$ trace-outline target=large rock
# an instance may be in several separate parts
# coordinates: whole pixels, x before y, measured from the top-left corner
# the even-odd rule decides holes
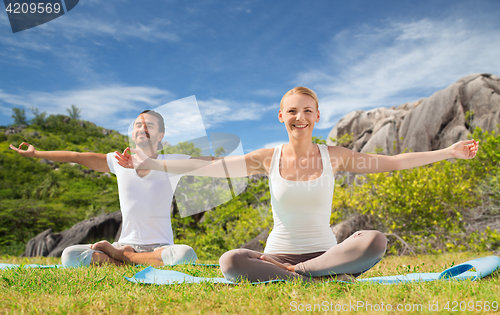
[[[241,248],[262,252],[264,251],[264,247],[263,243],[267,243],[266,242],[270,233],[269,228],[266,228],[256,237],[248,242],[240,246],[240,248]]]
[[[340,243],[356,232],[362,230],[371,230],[375,229],[373,222],[371,217],[367,215],[361,215],[357,214],[335,225],[331,226],[332,230],[336,237],[338,243]]]
[[[22,130],[27,128],[27,126],[25,125],[19,125],[15,127],[10,127],[5,130],[5,135],[8,136],[8,135],[20,133]]]
[[[462,78],[450,86],[433,94],[428,98],[390,108],[379,108],[368,111],[358,111],[352,112],[343,117],[331,131],[327,141],[329,145],[342,145],[353,150],[364,153],[368,152],[389,155],[399,154],[405,150],[419,152],[445,148],[458,141],[465,139],[476,126],[489,131],[496,129],[500,121],[500,77],[489,74],[473,74]],[[352,134],[351,141],[340,143],[339,139],[348,134]],[[338,140],[333,142],[331,138]]]
[[[44,256],[60,257],[64,248],[77,244],[85,244],[92,243],[99,240],[106,239],[113,239],[118,240],[121,227],[122,218],[121,211],[111,213],[80,222],[71,228],[60,233],[53,234],[51,229],[46,230],[33,238],[27,243],[25,251],[21,256],[27,257]]]

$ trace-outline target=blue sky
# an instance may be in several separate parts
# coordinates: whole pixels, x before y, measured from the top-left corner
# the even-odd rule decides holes
[[[29,108],[34,106],[50,114],[63,113],[73,104],[82,109],[82,118],[126,134],[130,122],[144,109],[155,108],[169,102],[195,95],[205,127],[208,132],[227,132],[240,136],[245,152],[287,141],[286,129],[277,120],[280,98],[287,90],[300,85],[315,89],[320,99],[321,120],[313,134],[325,138],[338,120],[350,111],[395,106],[429,96],[468,74],[485,72],[500,75],[500,1],[336,1],[326,0],[304,1],[264,1],[82,0],[75,8],[63,16],[41,26],[13,34],[6,13],[0,14],[0,125],[11,124],[12,107]],[[200,123],[195,114],[179,106],[179,113],[187,123]],[[179,121],[175,116],[165,118],[167,130]]]

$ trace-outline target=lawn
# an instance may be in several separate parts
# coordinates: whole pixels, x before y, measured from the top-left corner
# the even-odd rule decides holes
[[[71,269],[37,269],[19,268],[0,271],[0,313],[57,314],[199,314],[218,314],[222,313],[239,314],[346,313],[408,313],[429,314],[464,313],[479,314],[500,312],[500,272],[496,272],[486,278],[476,281],[439,281],[423,283],[388,285],[361,283],[348,284],[334,283],[275,283],[264,285],[252,285],[248,283],[237,285],[212,284],[150,285],[141,285],[128,282],[123,276],[131,276],[144,268],[131,266],[124,267],[106,266]],[[493,254],[464,252],[438,255],[404,256],[388,256],[362,277],[383,276],[416,272],[440,272],[449,267],[473,259]],[[176,266],[167,268],[196,276],[223,277],[218,267],[188,266]],[[2,255],[0,262],[23,264],[58,264],[59,258],[21,258]]]

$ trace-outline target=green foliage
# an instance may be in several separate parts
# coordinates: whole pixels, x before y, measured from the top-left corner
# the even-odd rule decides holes
[[[348,147],[353,141],[354,140],[353,135],[352,133],[345,133],[347,134],[343,134],[340,138],[330,138],[331,141],[335,143],[336,142],[337,142],[337,146]]]
[[[480,150],[474,160],[445,161],[428,166],[398,172],[367,175],[364,184],[348,187],[336,186],[331,223],[337,223],[355,212],[371,216],[377,228],[400,238],[390,237],[389,252],[395,254],[410,250],[419,253],[471,250],[490,250],[500,246],[500,233],[485,224],[472,226],[472,218],[480,216],[486,219],[500,215],[496,206],[500,203],[499,165],[500,161],[500,137],[494,132],[485,132],[475,128],[472,138],[480,141]],[[94,216],[119,210],[118,194],[115,178],[84,171],[84,167],[62,163],[44,164],[35,159],[24,158],[7,149],[9,143],[16,145],[23,141],[31,143],[39,150],[63,150],[105,152],[121,151],[128,146],[128,138],[116,133],[105,136],[102,128],[88,122],[71,119],[63,115],[45,115],[32,108],[35,117],[30,126],[19,133],[7,136],[0,132],[0,226],[0,249],[15,251],[30,238],[48,228],[57,232],[70,227],[75,223]],[[171,218],[177,242],[190,244],[202,259],[216,259],[225,251],[236,248],[250,240],[272,224],[268,179],[252,180],[244,193],[204,214],[182,218],[178,210]],[[168,154],[177,153],[200,157],[203,151],[191,142],[186,142],[163,148],[160,153]],[[213,179],[184,177],[182,181],[193,181],[184,186],[194,189],[213,183]],[[223,197],[227,190],[214,190],[212,196],[204,195],[199,188],[200,198],[191,202],[198,203],[210,198]],[[347,134],[336,140],[340,146],[348,146],[352,141],[352,135]],[[326,143],[321,137],[313,137],[314,143]],[[225,153],[218,149],[217,155]],[[177,193],[182,193],[182,186]]]
[[[368,174],[363,184],[350,187],[337,186],[333,204],[332,224],[354,213],[370,215],[374,220],[376,227],[387,233],[398,235],[406,244],[391,238],[389,252],[394,254],[410,250],[421,253],[466,250],[490,250],[500,245],[499,232],[488,229],[472,231],[466,230],[472,221],[474,211],[478,211],[485,196],[484,186],[494,199],[499,197],[498,175],[497,168],[500,162],[499,146],[500,138],[493,133],[483,132],[477,128],[471,137],[481,140],[481,147],[476,157],[472,160],[443,161],[432,165],[398,172]]]
[[[128,146],[128,139],[116,133],[105,136],[101,128],[89,122],[75,120],[63,115],[52,115],[45,117],[33,109],[35,117],[41,118],[17,134],[9,135],[0,145],[0,225],[0,250],[18,254],[19,249],[32,237],[48,228],[52,228],[54,232],[59,232],[82,220],[102,214],[119,210],[119,200],[115,177],[101,176],[97,172],[84,173],[84,166],[61,163],[45,164],[36,159],[24,158],[7,149],[9,143],[16,145],[24,141],[33,144],[37,150],[61,150],[105,152],[121,151]],[[174,229],[176,233],[176,242],[184,242],[193,246],[202,257],[218,258],[223,252],[236,247],[248,241],[257,235],[271,223],[267,180],[259,180],[250,183],[249,188],[238,197],[206,213],[204,218],[199,222],[201,215],[183,218],[177,212],[172,219]],[[201,177],[194,178],[185,176],[182,180],[192,182],[177,188],[177,193],[181,193],[184,186],[198,191],[199,198],[191,201],[197,203],[229,193],[225,190],[213,191],[196,188],[212,183],[214,179]],[[191,142],[186,142],[164,148],[158,153],[169,154],[186,154],[192,156],[201,156],[203,151]],[[216,154],[223,154],[223,150],[216,150]],[[192,205],[201,208],[203,205]]]
[[[19,243],[24,243],[39,232],[49,228],[57,231],[74,224],[78,222],[72,214],[67,211],[63,205],[55,203],[47,203],[34,200],[19,199],[15,200],[6,200],[4,199],[0,205],[0,246]]]
[[[18,125],[27,125],[27,120],[26,116],[25,109],[15,108],[16,107],[12,108],[13,113],[11,117],[14,121],[13,125],[17,126]]]
[[[262,230],[271,225],[272,219],[271,211],[269,206],[270,198],[267,179],[258,179],[260,180],[250,181],[249,185],[245,191],[240,195],[224,204],[219,206],[212,210],[204,213],[203,218],[200,222],[195,222],[195,216],[181,218],[178,213],[173,216],[172,223],[176,238],[178,243],[183,243],[190,244],[196,251],[200,259],[216,259],[221,256],[224,252],[238,247],[247,242],[258,235]]]
[[[174,146],[168,146],[159,151],[159,154],[183,154],[188,155],[194,157],[201,156],[202,154],[202,150],[196,146],[193,142],[189,142],[185,141],[187,142],[181,142]]]
[[[351,209],[357,209],[358,213],[371,215],[380,226],[388,233],[394,233],[402,237],[406,241],[412,238],[412,244],[422,250],[442,248],[442,244],[447,243],[450,233],[455,234],[462,230],[460,209],[469,206],[468,199],[470,184],[466,181],[461,185],[455,185],[456,181],[460,178],[462,169],[455,167],[448,162],[441,162],[432,167],[424,167],[396,172],[388,176],[384,173],[371,174],[367,175],[367,183],[350,188],[337,190],[337,195],[334,201],[334,209],[339,206]],[[390,249],[394,253],[395,249]]]
[[[106,136],[102,133],[103,129],[89,122],[75,120],[63,115],[51,115],[46,117],[33,108],[35,118],[32,125],[17,134],[9,135],[0,145],[0,225],[0,250],[8,250],[18,255],[18,250],[32,237],[48,228],[52,228],[54,232],[59,232],[82,220],[102,214],[119,210],[119,200],[115,177],[101,176],[96,172],[84,173],[84,166],[61,163],[45,164],[36,159],[24,158],[7,149],[9,143],[16,145],[24,141],[33,144],[37,150],[61,150],[105,152],[121,151],[128,146],[128,139],[116,133]],[[207,213],[201,223],[196,220],[196,216],[183,218],[177,212],[172,221],[176,234],[176,241],[191,244],[205,257],[217,258],[224,252],[248,241],[260,233],[270,222],[268,202],[269,198],[267,182],[261,180],[250,184],[249,188],[237,198],[230,201]],[[174,146],[165,147],[158,153],[169,154],[186,154],[192,156],[201,156],[203,151],[191,142],[185,142]],[[184,177],[181,181],[194,181],[183,186],[192,189],[212,183],[213,179]],[[200,198],[191,202],[202,202],[210,198],[221,197],[221,193],[230,193],[226,190],[214,191],[209,195],[201,195],[211,191],[199,189]],[[216,154],[223,154],[223,150],[217,150]],[[176,191],[182,194],[182,186]]]
[[[215,149],[215,157],[220,157],[225,153],[225,149],[222,147],[218,147],[220,148]]]
[[[471,119],[472,119],[474,115],[474,111],[467,111],[465,115],[465,120],[469,122],[470,120]]]
[[[467,111],[465,114],[465,121],[466,127],[470,130],[472,130],[473,127],[474,111]]]
[[[479,149],[477,154],[475,158],[469,164],[471,175],[477,175],[481,178],[490,173],[497,168],[500,164],[500,136],[494,131],[490,132],[486,131],[482,131],[481,128],[476,128],[470,137],[472,139],[479,140]],[[458,161],[463,164],[465,161]]]
[[[326,146],[327,141],[324,139],[322,139],[322,136],[317,137],[313,136],[312,138],[312,142],[318,144],[325,144]]]
[[[43,126],[45,122],[46,116],[46,112],[44,112],[40,113],[38,108],[34,107],[31,107],[30,110],[34,116],[31,120],[30,122],[32,125]]]
[[[71,107],[66,109],[71,119],[78,120],[80,119],[81,115],[81,109],[72,104]]]
[[[50,227],[56,232],[69,228],[77,222],[94,216],[119,210],[118,194],[115,177],[102,176],[97,172],[84,173],[84,167],[62,163],[44,164],[37,159],[25,158],[7,148],[9,144],[19,145],[23,141],[33,144],[37,150],[63,150],[105,152],[121,150],[127,146],[127,138],[117,133],[106,136],[102,133],[102,128],[88,122],[71,120],[64,120],[64,115],[52,115],[46,118],[44,113],[40,114],[36,109],[32,109],[35,118],[30,126],[19,133],[7,136],[0,143],[0,247],[4,250],[12,250],[11,254],[18,254],[19,244],[24,244],[32,237]]]

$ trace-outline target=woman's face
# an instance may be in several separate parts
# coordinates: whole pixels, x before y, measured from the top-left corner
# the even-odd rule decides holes
[[[289,134],[299,137],[310,135],[311,137],[315,122],[319,122],[320,116],[319,110],[317,110],[315,100],[310,96],[302,94],[292,94],[284,99],[282,108],[279,113],[279,118],[280,122],[284,123]]]

